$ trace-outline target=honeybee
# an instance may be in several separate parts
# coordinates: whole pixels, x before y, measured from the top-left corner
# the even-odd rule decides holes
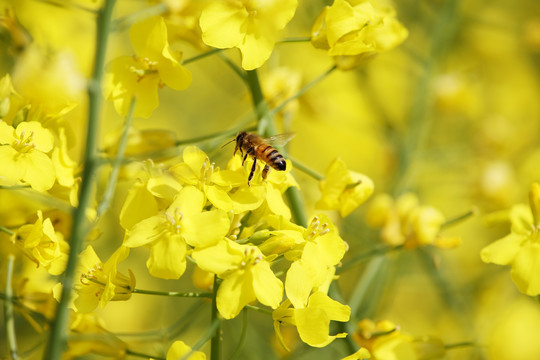
[[[272,145],[279,147],[279,146],[283,146],[295,136],[295,133],[288,133],[280,134],[267,138],[263,138],[253,133],[248,133],[244,131],[238,133],[233,141],[237,142],[233,156],[234,156],[238,150],[243,157],[242,166],[249,155],[251,155],[254,159],[248,179],[248,186],[252,179],[256,168],[257,160],[264,162],[265,166],[262,172],[263,181],[266,178],[271,166],[274,170],[282,171],[286,170],[286,162],[284,158]]]

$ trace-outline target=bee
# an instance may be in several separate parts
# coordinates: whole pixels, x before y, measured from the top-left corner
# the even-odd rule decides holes
[[[282,171],[286,170],[286,162],[284,158],[272,145],[279,147],[284,145],[294,137],[296,133],[288,133],[280,134],[267,138],[263,138],[253,133],[248,133],[243,131],[238,133],[236,137],[231,142],[235,141],[236,145],[233,157],[238,150],[243,157],[242,166],[249,155],[252,156],[254,161],[248,178],[248,186],[252,179],[256,168],[257,160],[264,162],[265,164],[262,174],[263,181],[266,178],[271,166],[274,170]]]

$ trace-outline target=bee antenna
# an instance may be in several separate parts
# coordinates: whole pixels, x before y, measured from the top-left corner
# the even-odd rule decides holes
[[[233,139],[229,141],[220,147],[223,148],[229,144],[235,141],[236,139],[237,138],[233,138]]]

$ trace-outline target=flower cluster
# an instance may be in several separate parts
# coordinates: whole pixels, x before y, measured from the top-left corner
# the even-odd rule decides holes
[[[540,43],[540,22],[524,12],[518,16],[494,3],[487,12],[475,3],[457,7],[457,1],[440,1],[413,7],[374,0],[332,0],[325,3],[293,0],[155,0],[133,3],[123,0],[4,1],[0,13],[0,222],[1,276],[8,350],[0,356],[24,357],[33,341],[14,341],[28,334],[19,321],[26,321],[39,335],[45,359],[72,359],[96,355],[122,360],[132,357],[172,359],[275,358],[410,360],[445,358],[453,348],[473,347],[471,358],[540,359],[536,337],[540,330],[540,309],[530,297],[540,297],[540,186],[538,182],[540,89],[534,66]],[[471,207],[487,214],[485,223],[499,225],[488,230],[478,221],[456,230],[452,227],[473,214]],[[490,272],[496,265],[508,265],[513,282]],[[529,205],[517,204],[524,184],[530,184]],[[415,336],[395,324],[399,322],[405,328],[437,336]],[[275,140],[297,136],[289,145]],[[523,33],[506,31],[523,25]],[[463,14],[478,21],[460,21]]]

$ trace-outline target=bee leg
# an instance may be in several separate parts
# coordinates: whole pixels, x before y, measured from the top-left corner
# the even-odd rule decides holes
[[[265,166],[262,172],[262,179],[265,180],[266,180],[268,172],[270,169],[269,165],[265,165]]]
[[[242,167],[244,165],[246,158],[247,160],[248,153],[246,152],[245,156],[243,158],[242,163]]]
[[[248,186],[250,186],[250,182],[252,179],[253,178],[256,167],[256,164],[257,160],[255,157],[253,163],[248,179]]]

